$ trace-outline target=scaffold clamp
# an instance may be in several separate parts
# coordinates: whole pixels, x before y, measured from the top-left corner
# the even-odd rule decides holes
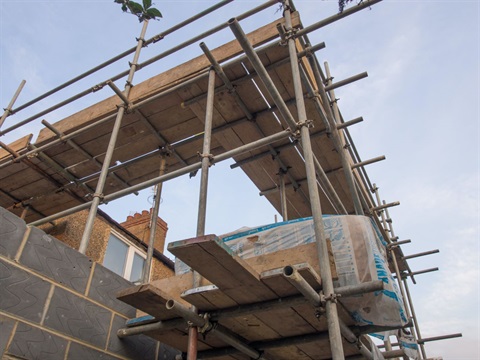
[[[339,294],[331,293],[331,294],[326,296],[323,294],[320,295],[322,304],[323,303],[325,303],[328,301],[330,301],[334,303],[337,303],[337,301],[341,296],[341,294]]]
[[[100,199],[102,202],[104,198],[104,194],[102,193],[93,193],[92,196],[93,197],[95,198],[96,197]]]
[[[203,316],[205,323],[203,326],[199,327],[198,328],[198,332],[203,335],[206,336],[206,334],[214,328],[214,324],[213,324],[209,321],[210,317],[211,316],[207,313],[203,314]]]
[[[206,158],[210,159],[209,160],[210,165],[213,165],[214,161],[214,155],[212,154],[205,154],[198,152],[197,153],[197,154],[201,159]]]

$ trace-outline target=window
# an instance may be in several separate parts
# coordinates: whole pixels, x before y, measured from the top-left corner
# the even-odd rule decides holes
[[[117,233],[111,232],[110,235],[103,263],[104,266],[119,275],[132,282],[137,282],[142,280],[143,272],[146,256],[140,249],[130,244]]]

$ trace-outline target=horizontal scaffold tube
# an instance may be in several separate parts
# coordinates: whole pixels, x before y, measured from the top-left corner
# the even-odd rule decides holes
[[[142,325],[124,328],[117,329],[117,335],[119,338],[123,338],[131,336],[136,335],[147,333],[153,331],[168,331],[179,326],[185,326],[185,320],[181,318],[175,318],[175,319],[164,321],[160,321]]]
[[[102,203],[109,202],[130,194],[136,191],[139,191],[162,182],[166,182],[175,178],[195,171],[201,168],[201,162],[197,162],[197,163],[184,167],[161,176],[156,177],[126,189],[120,190],[114,193],[104,196]],[[225,152],[214,157],[212,162],[220,162],[235,156],[289,137],[291,133],[289,129],[287,129],[264,138]],[[92,202],[90,201],[42,219],[40,219],[29,224],[32,226],[37,226],[50,221],[55,220],[60,218],[88,208]]]
[[[242,305],[211,312],[209,313],[212,319],[220,320],[220,319],[240,316],[270,310],[294,306],[306,303],[308,300],[302,295],[293,295],[291,296],[252,304]],[[381,280],[377,280],[356,285],[352,285],[335,288],[335,293],[343,297],[355,296],[361,294],[384,290],[383,283]]]
[[[292,266],[289,265],[284,267],[283,272],[283,276],[306,298],[315,306],[317,307],[321,306],[322,300],[319,293],[314,289],[311,286],[299,272]]]
[[[209,317],[211,321],[218,321],[229,318],[240,317],[245,315],[274,310],[305,304],[308,300],[302,295],[293,295],[287,297],[250,304],[241,305],[214,311],[208,312]],[[355,296],[361,294],[383,290],[383,281],[377,280],[356,285],[352,285],[335,288],[335,293],[343,297]],[[157,329],[169,329],[176,326],[172,319],[164,322],[157,322],[146,324],[132,325],[124,329],[118,331],[125,336],[135,335]],[[215,290],[218,288],[214,285],[209,285],[202,287],[188,290],[181,295],[186,295],[193,291],[198,291],[198,289]],[[358,328],[352,328],[357,332]]]
[[[250,342],[249,345],[257,349],[264,350],[279,348],[287,346],[312,343],[317,342],[328,341],[328,334],[328,331],[318,332],[288,337],[283,337],[278,339],[263,341]],[[222,348],[202,351],[198,352],[198,359],[206,359],[230,355],[238,354],[239,350],[229,347]],[[367,328],[370,333],[385,331],[387,328],[371,326]],[[356,333],[354,328],[348,328]]]

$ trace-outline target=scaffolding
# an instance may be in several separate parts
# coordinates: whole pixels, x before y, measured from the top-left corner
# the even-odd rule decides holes
[[[386,157],[361,160],[348,129],[363,119],[344,120],[337,103],[335,89],[366,77],[366,72],[334,82],[327,62],[322,69],[314,53],[326,45],[310,43],[308,34],[354,13],[374,5],[381,0],[369,0],[304,28],[293,2],[282,0],[283,17],[248,34],[242,30],[241,21],[277,4],[277,0],[264,3],[141,63],[139,57],[142,48],[160,41],[177,30],[228,4],[232,0],[226,0],[149,39],[145,39],[148,20],[144,24],[136,46],[16,109],[14,104],[24,85],[20,85],[0,120],[0,136],[26,125],[74,101],[108,86],[116,95],[53,124],[42,120],[44,127],[34,145],[29,135],[9,145],[1,143],[0,162],[0,205],[17,214],[34,227],[85,209],[90,209],[79,251],[85,253],[99,205],[156,185],[153,216],[158,216],[162,183],[200,170],[201,180],[196,238],[187,244],[214,247],[220,258],[225,255],[216,238],[205,234],[209,166],[233,158],[232,168],[240,167],[285,220],[313,216],[320,271],[318,275],[308,267],[285,266],[274,278],[288,279],[288,286],[275,290],[275,285],[251,276],[239,260],[225,256],[225,261],[239,267],[237,280],[254,288],[248,301],[208,309],[192,300],[190,307],[149,287],[147,275],[141,289],[162,302],[144,305],[155,315],[147,321],[133,321],[118,333],[120,337],[145,334],[178,346],[189,358],[261,359],[288,358],[312,359],[377,358],[378,349],[365,335],[378,331],[393,330],[382,327],[355,327],[338,298],[383,290],[383,284],[377,281],[350,287],[334,288],[322,214],[365,215],[375,222],[387,244],[390,267],[397,278],[410,322],[406,326],[420,346],[420,359],[427,359],[424,342],[461,335],[456,334],[427,339],[421,336],[407,282],[409,277],[415,284],[415,275],[434,270],[411,271],[407,262],[409,258],[431,254],[437,251],[405,256],[400,246],[409,242],[395,236],[388,209],[400,203],[382,201],[376,185],[371,182],[364,167]],[[224,324],[235,325],[235,318],[257,315],[266,311],[283,314],[288,310],[309,312],[305,317],[322,317],[325,322],[309,331],[300,331],[274,337],[241,329],[241,337]],[[5,123],[9,117],[132,53],[133,59],[128,70],[6,128]],[[237,39],[212,50],[203,41],[199,44],[204,54],[139,84],[132,86],[136,71],[228,27]],[[405,357],[405,352],[386,340],[383,358]],[[201,272],[193,271],[188,288],[199,289],[205,283]],[[150,266],[155,230],[152,229],[146,264]],[[121,296],[124,300],[139,293],[138,287]],[[127,76],[123,91],[114,82]],[[183,297],[193,299],[197,293],[186,291]],[[214,281],[207,290],[219,290]],[[288,327],[288,320],[282,320],[283,326]],[[208,335],[201,340],[199,333]]]

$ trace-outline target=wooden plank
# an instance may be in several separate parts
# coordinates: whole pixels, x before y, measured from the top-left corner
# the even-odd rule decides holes
[[[180,298],[174,294],[165,292],[151,284],[146,284],[144,285],[140,285],[120,291],[117,295],[117,299],[118,299],[150,315],[154,316],[157,320],[163,321],[178,317],[174,312],[166,309],[166,302],[171,299],[180,300]]]
[[[169,251],[218,287],[228,295],[240,304],[260,301],[275,298],[275,294],[269,289],[261,283],[259,274],[248,265],[245,261],[234,255],[230,249],[219,239],[214,235],[208,235],[206,236],[170,243],[168,247]]]

